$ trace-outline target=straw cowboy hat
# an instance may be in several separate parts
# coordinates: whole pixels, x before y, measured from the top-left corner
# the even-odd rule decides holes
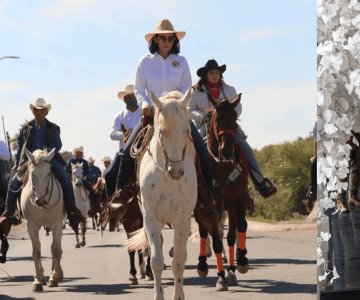
[[[77,151],[78,152],[84,153],[84,150],[82,146],[78,146],[80,147],[76,147],[73,149],[73,153],[74,155]]]
[[[220,73],[224,73],[226,69],[226,65],[219,66],[216,60],[212,59],[210,60],[208,60],[204,67],[199,68],[197,71],[197,75],[202,78],[204,78],[206,75],[208,71],[217,69],[218,71],[219,69]]]
[[[109,156],[105,156],[102,160],[104,162],[111,162],[111,158]]]
[[[51,104],[46,102],[43,98],[39,98],[29,104],[30,109],[32,112],[34,108],[41,109],[47,108],[48,113],[51,109]]]
[[[124,100],[124,97],[130,94],[134,94],[134,85],[130,84],[131,85],[127,85],[124,90],[119,91],[117,95],[120,100]]]
[[[174,30],[173,26],[169,20],[167,19],[162,19],[164,20],[160,20],[155,27],[155,30],[152,32],[146,34],[145,36],[145,40],[148,42],[150,42],[153,37],[157,34],[175,33],[178,39],[179,40],[180,40],[185,36],[186,32],[184,31],[180,31]]]
[[[93,157],[89,157],[88,160],[88,162],[92,163],[96,161],[95,160]]]

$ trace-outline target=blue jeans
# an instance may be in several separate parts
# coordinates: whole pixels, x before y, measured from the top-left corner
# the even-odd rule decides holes
[[[72,185],[70,179],[65,169],[61,163],[55,159],[51,159],[51,168],[57,179],[59,180],[64,192],[64,201],[67,212],[76,210],[75,199]],[[5,205],[5,212],[14,213],[16,208],[16,199],[20,196],[21,190],[22,182],[17,179],[19,167],[15,172],[10,179],[9,187],[8,188],[8,192]]]
[[[105,175],[105,179],[107,196],[109,197],[114,193],[116,189],[117,181],[119,170],[120,165],[123,154],[123,150],[121,149],[120,151],[116,153],[113,160],[112,160],[110,165],[108,169],[106,170]]]
[[[235,140],[236,144],[240,146],[244,152],[248,161],[249,165],[249,170],[250,176],[255,186],[256,185],[257,186],[263,182],[264,178],[264,177],[253,152],[249,144],[247,143],[245,135],[239,130],[237,130],[237,132],[235,136]]]
[[[211,193],[213,191],[212,174],[211,165],[208,151],[205,145],[201,136],[192,121],[189,121],[191,128],[191,134],[196,152],[200,160],[201,168],[208,189]],[[118,177],[118,187],[122,189],[124,188],[126,184],[128,179],[132,176],[135,171],[134,166],[134,160],[130,154],[130,150],[131,146],[141,129],[141,122],[139,122],[134,128],[129,138],[123,151],[123,155],[121,160]]]

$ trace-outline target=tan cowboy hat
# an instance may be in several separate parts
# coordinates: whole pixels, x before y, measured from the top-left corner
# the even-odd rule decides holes
[[[93,157],[89,157],[88,160],[88,162],[92,163],[96,161],[95,160]]]
[[[164,20],[160,20],[157,24],[154,31],[146,34],[145,36],[145,40],[148,42],[150,42],[153,37],[157,34],[166,33],[175,33],[178,39],[179,40],[180,40],[185,36],[186,32],[184,31],[180,31],[174,30],[173,26],[169,20],[167,19],[162,19]]]
[[[43,98],[39,98],[34,101],[34,102],[29,104],[30,109],[32,112],[34,108],[41,109],[47,108],[48,112],[51,110],[51,104],[46,102]]]
[[[130,94],[134,94],[134,85],[130,84],[131,85],[127,85],[124,90],[119,91],[117,95],[120,100],[124,100],[124,97]]]
[[[107,162],[105,161],[110,162],[111,162],[111,158],[109,156],[105,156],[102,160],[103,162]]]
[[[78,152],[84,153],[84,150],[82,146],[78,146],[80,147],[76,147],[73,149],[73,153],[74,155],[77,151]]]

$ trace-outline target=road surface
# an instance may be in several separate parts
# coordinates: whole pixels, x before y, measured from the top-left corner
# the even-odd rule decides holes
[[[127,253],[123,243],[126,234],[123,229],[119,232],[111,232],[105,231],[102,238],[100,232],[88,228],[87,235],[87,245],[80,249],[75,249],[75,235],[68,229],[64,230],[62,246],[63,250],[62,267],[64,271],[64,280],[55,288],[44,287],[44,292],[40,293],[31,292],[34,270],[31,243],[26,230],[26,221],[22,224],[13,228],[9,236],[10,249],[8,253],[8,263],[0,265],[0,299],[52,299],[153,299],[153,282],[141,280],[137,286],[132,286],[128,284],[129,270],[129,262]],[[186,299],[244,299],[248,300],[283,299],[296,299],[301,300],[316,299],[316,229],[315,224],[288,224],[272,225],[249,221],[247,246],[250,269],[247,274],[237,274],[238,286],[229,288],[227,292],[215,292],[216,275],[215,260],[214,255],[207,260],[211,268],[207,278],[199,278],[196,271],[198,252],[198,244],[191,241],[188,242],[188,258],[184,275]],[[171,259],[166,252],[170,250],[173,233],[171,229],[164,229],[164,243],[165,261],[168,267],[163,273],[163,279],[165,299],[171,299],[173,290],[173,281],[170,267]],[[51,236],[45,236],[45,232],[41,230],[43,264],[46,276],[50,274],[51,259],[50,250]]]

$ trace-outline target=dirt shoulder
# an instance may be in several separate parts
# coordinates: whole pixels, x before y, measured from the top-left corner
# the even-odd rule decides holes
[[[317,228],[317,224],[315,223],[311,223],[304,221],[283,221],[273,224],[261,222],[253,221],[249,220],[248,223],[248,230],[253,231],[275,231],[273,232],[281,231],[285,231],[306,230],[316,230]]]

